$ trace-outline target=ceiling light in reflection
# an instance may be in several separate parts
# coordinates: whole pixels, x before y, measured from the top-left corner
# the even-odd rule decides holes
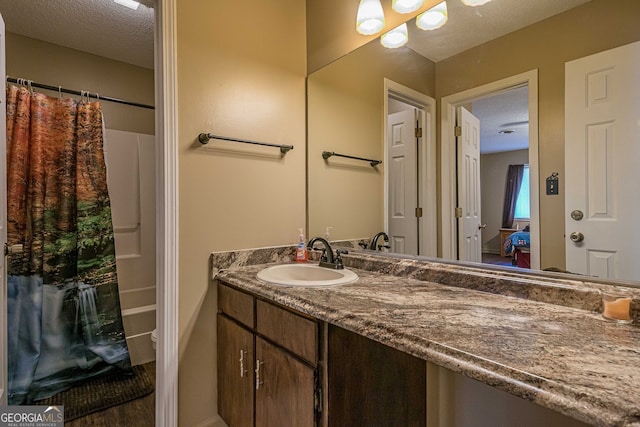
[[[425,0],[392,0],[392,6],[393,10],[399,13],[403,13],[404,14],[413,12],[419,9],[423,4]]]
[[[479,6],[489,2],[490,0],[462,0],[462,3],[468,6]]]
[[[402,46],[406,44],[408,40],[408,31],[406,23],[404,23],[399,26],[381,36],[381,43],[384,47],[391,48],[397,48]]]
[[[365,35],[370,35],[375,34],[382,30],[385,24],[384,12],[380,0],[361,0],[358,9],[356,27],[358,33]]]
[[[433,30],[437,29],[441,27],[446,23],[448,19],[448,15],[446,1],[444,1],[439,4],[419,15],[416,19],[416,23],[417,27],[423,30]]]

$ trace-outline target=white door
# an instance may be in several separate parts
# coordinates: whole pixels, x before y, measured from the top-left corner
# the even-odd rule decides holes
[[[457,107],[457,121],[460,131],[457,139],[458,153],[458,205],[459,209],[458,216],[458,243],[459,253],[458,258],[465,261],[482,262],[481,250],[482,238],[480,184],[480,159],[479,120],[463,107]]]
[[[416,126],[416,112],[413,108],[388,115],[388,137],[387,152],[388,163],[386,167],[388,175],[388,214],[389,228],[388,233],[392,252],[407,254],[418,255],[418,219],[415,214],[418,203],[417,165],[417,140],[415,132]]]
[[[640,280],[640,265],[638,258],[640,235],[639,219],[640,203],[638,188],[640,181],[640,129],[637,124],[640,113],[640,41],[625,46],[566,63],[565,76],[565,203],[566,269],[570,272],[603,278]]]
[[[6,167],[6,92],[2,89],[0,96],[0,247],[3,252],[7,239],[7,234],[6,225],[7,221],[6,214],[7,209],[6,176],[7,172]],[[7,340],[6,334],[7,328],[7,309],[6,305],[7,285],[7,275],[5,269],[5,255],[0,256],[0,363],[0,405],[6,405],[7,368]],[[3,19],[0,14],[0,76],[6,76],[5,49],[5,27]]]

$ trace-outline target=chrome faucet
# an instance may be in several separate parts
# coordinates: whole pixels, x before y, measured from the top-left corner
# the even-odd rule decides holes
[[[320,260],[319,266],[328,268],[337,269],[342,269],[344,268],[341,257],[341,254],[345,254],[349,252],[345,250],[337,250],[335,259],[332,247],[326,239],[319,237],[315,237],[310,239],[306,247],[310,250],[314,250],[314,245],[317,241],[323,244],[322,253]]]
[[[378,246],[378,241],[380,237],[383,237],[384,241],[384,242],[388,243],[389,239],[388,235],[384,232],[380,232],[375,235],[371,241],[370,248],[368,249],[375,250],[382,250],[383,246],[385,248],[389,248],[391,247],[387,244]]]

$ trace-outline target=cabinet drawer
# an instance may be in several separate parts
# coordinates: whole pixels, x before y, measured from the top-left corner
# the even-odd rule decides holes
[[[250,295],[226,286],[219,282],[218,285],[218,307],[220,311],[224,313],[250,328],[254,328],[254,297]]]
[[[261,334],[277,343],[315,366],[317,365],[318,351],[318,345],[317,340],[318,335],[316,322],[271,304],[264,301],[258,300],[256,305],[257,315],[257,331]]]

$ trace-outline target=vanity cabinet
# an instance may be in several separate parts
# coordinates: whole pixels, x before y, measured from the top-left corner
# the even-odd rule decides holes
[[[219,282],[218,287],[218,400],[219,414],[229,427],[326,427],[363,426],[390,427],[426,427],[426,362],[420,359],[339,327],[318,320]]]
[[[218,283],[218,377],[219,387],[218,400],[219,414],[229,427],[313,427],[317,425],[318,401],[318,322],[305,317],[223,284]]]

